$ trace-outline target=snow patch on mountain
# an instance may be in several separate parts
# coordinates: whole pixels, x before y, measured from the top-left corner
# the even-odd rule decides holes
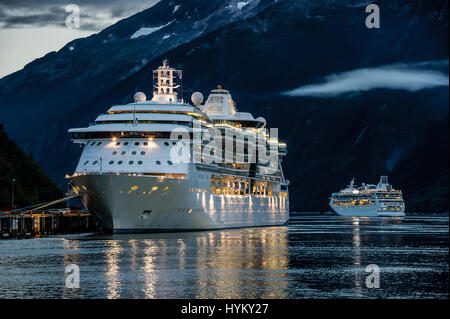
[[[131,39],[140,38],[138,37],[146,36],[159,30],[169,25],[175,21],[176,20],[173,20],[168,23],[167,24],[156,27],[151,27],[149,28],[143,27],[134,33],[130,38]]]
[[[175,33],[171,33],[173,34],[165,35],[162,39],[164,40],[172,36],[173,35],[175,35]]]
[[[238,9],[240,10],[251,2],[251,0],[250,1],[244,2],[238,2],[237,5]]]
[[[172,16],[181,6],[181,5],[177,5],[174,7],[174,11],[173,9]]]

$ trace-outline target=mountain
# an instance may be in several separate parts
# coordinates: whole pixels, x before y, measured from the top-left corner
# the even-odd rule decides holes
[[[288,154],[284,161],[285,174],[290,181],[291,210],[320,211],[328,210],[328,195],[346,185],[350,178],[356,177],[357,182],[376,183],[380,174],[389,174],[392,185],[403,190],[408,212],[448,212],[448,85],[414,91],[380,89],[327,97],[285,96],[282,92],[307,84],[319,82],[328,75],[357,69],[393,65],[422,67],[426,65],[448,75],[448,1],[412,1],[400,0],[376,1],[380,8],[381,29],[369,29],[365,27],[367,1],[296,0],[204,1],[199,0],[169,1],[163,0],[149,9],[123,20],[95,35],[70,42],[63,48],[29,64],[22,70],[0,80],[0,117],[13,138],[42,165],[52,178],[62,185],[63,176],[74,169],[80,152],[69,140],[68,128],[86,125],[113,104],[130,102],[136,90],[152,95],[152,72],[166,56],[177,67],[184,70],[183,83],[187,99],[193,90],[205,93],[220,83],[231,91],[239,110],[265,117],[269,126],[279,128],[280,139],[288,142]]]
[[[14,204],[22,207],[57,199],[62,197],[62,192],[50,178],[46,176],[42,168],[29,156],[18,147],[14,142],[10,140],[1,123],[0,125],[0,183],[2,186],[0,189],[0,208],[11,206],[12,194],[12,180],[15,179]]]

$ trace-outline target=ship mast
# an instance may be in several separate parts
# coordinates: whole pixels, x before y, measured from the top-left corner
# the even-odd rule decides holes
[[[153,79],[157,81],[153,86],[154,88],[152,101],[164,104],[174,103],[178,102],[178,94],[177,89],[181,87],[181,84],[176,83],[177,75],[180,82],[182,77],[182,70],[177,70],[169,66],[169,62],[166,58],[164,61],[163,59],[163,64],[153,71]]]

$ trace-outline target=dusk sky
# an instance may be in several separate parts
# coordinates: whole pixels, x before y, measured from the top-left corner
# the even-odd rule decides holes
[[[84,0],[75,2],[67,0],[0,0],[0,78],[21,69],[28,63],[52,51],[57,51],[68,42],[76,38],[85,37],[98,32],[120,20],[150,7],[159,0]],[[66,7],[71,4],[76,4],[80,9],[80,28],[66,28],[66,18],[71,14],[66,12]]]

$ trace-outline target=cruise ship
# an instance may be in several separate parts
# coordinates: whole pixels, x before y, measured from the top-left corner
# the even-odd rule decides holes
[[[153,97],[149,101],[144,93],[136,92],[133,103],[112,106],[106,113],[98,116],[95,122],[84,128],[73,128],[69,130],[73,142],[81,145],[82,152],[74,173],[66,176],[72,188],[86,207],[101,224],[104,230],[117,233],[134,232],[199,230],[280,225],[286,224],[289,217],[288,181],[284,176],[281,164],[282,158],[287,152],[286,144],[279,141],[277,135],[267,129],[265,119],[261,117],[255,118],[250,113],[238,112],[230,92],[219,85],[211,91],[204,104],[201,92],[194,92],[191,97],[192,105],[183,100],[181,83],[182,71],[172,68],[165,59],[162,65],[153,71]]]
[[[367,185],[363,183],[361,187],[357,187],[354,183],[354,179],[352,179],[349,185],[344,189],[339,192],[333,193],[330,199],[330,206],[338,215],[345,216],[353,216],[374,217],[378,216],[383,217],[401,217],[405,216],[405,208],[401,190],[395,190],[388,182],[387,176],[381,176],[379,183],[377,185],[367,184]]]

